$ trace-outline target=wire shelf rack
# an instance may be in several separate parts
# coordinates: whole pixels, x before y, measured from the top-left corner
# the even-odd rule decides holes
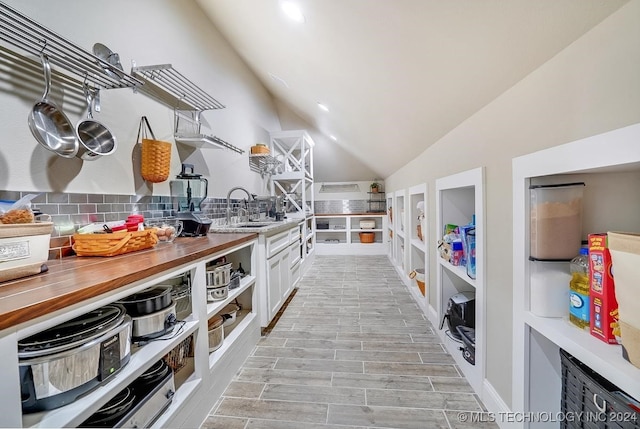
[[[78,76],[93,87],[105,89],[135,87],[141,86],[143,82],[126,73],[74,43],[56,33],[0,1],[0,39],[12,46],[39,57],[44,53],[48,56],[50,63]]]

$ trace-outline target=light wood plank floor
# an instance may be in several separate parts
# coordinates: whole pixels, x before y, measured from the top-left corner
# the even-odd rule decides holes
[[[327,429],[404,428],[427,429],[498,428],[495,424],[468,423],[459,413],[465,413],[465,417],[484,408],[439,340],[430,323],[425,317],[385,256],[316,256],[314,263],[298,285],[298,289],[272,330],[262,338],[202,425],[201,429]]]

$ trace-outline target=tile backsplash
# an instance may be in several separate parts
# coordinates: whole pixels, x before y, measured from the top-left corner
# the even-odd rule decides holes
[[[171,216],[172,200],[171,196],[147,196],[99,194],[64,193],[44,192],[32,200],[32,208],[39,209],[42,213],[50,215],[54,224],[50,245],[49,259],[56,259],[73,255],[71,247],[71,237],[77,229],[87,224],[111,221],[124,220],[132,213],[142,214],[146,218],[159,218]],[[208,198],[201,204],[202,212],[216,223],[224,223],[226,219],[226,198]],[[32,192],[0,191],[0,200],[9,201],[15,201]],[[242,200],[232,200],[232,210],[236,210]]]
[[[49,259],[57,259],[73,255],[71,238],[77,229],[87,224],[121,220],[125,220],[132,213],[142,214],[146,219],[167,217],[171,216],[173,206],[172,197],[168,196],[148,196],[43,192],[32,200],[32,208],[39,209],[42,213],[50,215],[54,225],[50,243]],[[365,213],[368,209],[368,200],[326,200],[324,201],[315,201],[315,213],[322,214],[355,213]],[[226,198],[206,198],[201,205],[202,212],[210,218],[214,224],[226,224]],[[7,201],[15,201],[33,192],[7,191],[0,191],[0,200]],[[236,214],[243,200],[232,200],[232,214]]]

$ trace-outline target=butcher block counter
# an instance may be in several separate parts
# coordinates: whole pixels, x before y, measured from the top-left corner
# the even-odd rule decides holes
[[[47,261],[49,272],[16,280],[0,283],[0,331],[35,319],[136,282],[191,262],[217,253],[257,238],[255,233],[214,234],[199,237],[179,237],[172,243],[160,243],[153,248],[113,257],[74,257]]]

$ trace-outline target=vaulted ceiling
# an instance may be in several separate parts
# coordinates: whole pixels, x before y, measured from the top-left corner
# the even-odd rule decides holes
[[[558,53],[629,0],[296,0],[305,18],[303,23],[290,20],[280,9],[283,0],[197,0],[210,19],[273,95],[277,102],[317,129],[314,172],[318,181],[366,180],[390,175],[462,122]],[[329,111],[320,110],[318,102],[327,106]]]

